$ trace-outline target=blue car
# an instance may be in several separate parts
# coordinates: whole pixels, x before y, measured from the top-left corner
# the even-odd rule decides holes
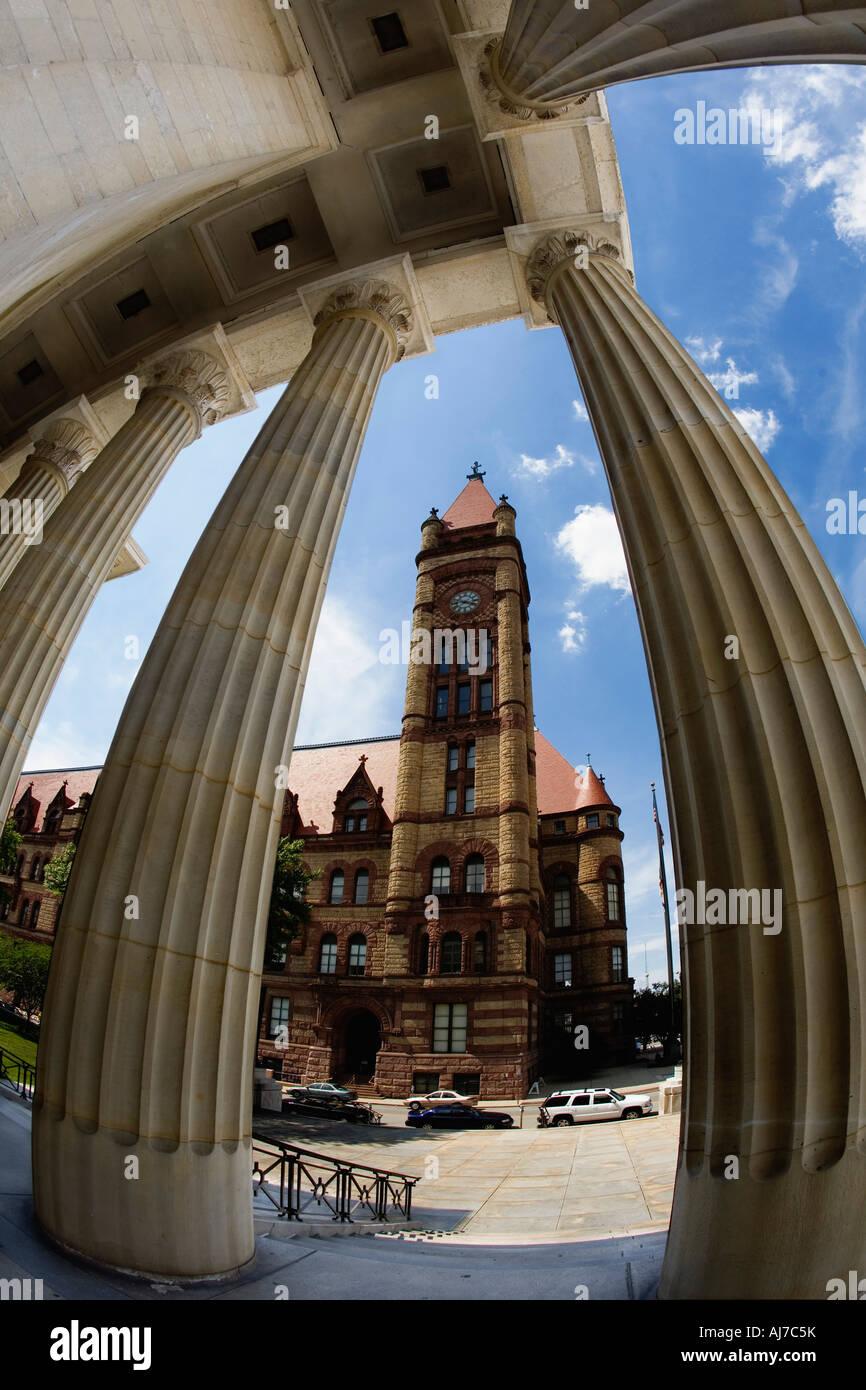
[[[406,1120],[406,1126],[427,1129],[439,1128],[460,1129],[505,1129],[513,1126],[513,1118],[506,1113],[487,1110],[478,1110],[461,1104],[435,1106],[410,1113]]]

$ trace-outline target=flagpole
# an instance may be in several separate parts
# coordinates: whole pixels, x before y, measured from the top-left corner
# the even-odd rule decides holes
[[[664,915],[669,993],[670,1016],[669,1023],[669,1035],[665,1049],[667,1055],[673,1049],[676,1032],[675,1014],[673,956],[669,901],[663,850],[664,840],[659,819],[654,782],[651,783],[653,808],[653,818],[656,825],[659,851],[659,884],[663,905]]]

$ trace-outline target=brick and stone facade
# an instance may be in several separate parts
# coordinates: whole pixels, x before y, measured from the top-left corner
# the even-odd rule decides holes
[[[0,882],[6,893],[6,901],[0,904],[0,929],[7,934],[35,942],[44,942],[54,937],[61,900],[50,891],[44,881],[45,869],[50,860],[69,844],[79,839],[93,790],[101,768],[89,768],[26,773],[20,778],[10,811],[22,838],[14,873],[0,876]]]
[[[281,961],[265,962],[258,1058],[285,1080],[352,1079],[390,1097],[447,1086],[488,1098],[522,1096],[540,1071],[576,1075],[575,1045],[587,1045],[594,1063],[625,1060],[632,1050],[619,812],[591,767],[581,778],[535,728],[532,710],[527,580],[513,509],[504,497],[497,506],[476,472],[450,510],[423,523],[401,737],[294,750],[281,832],[304,840],[306,866],[322,875],[311,885],[312,919]],[[448,651],[448,633],[464,632],[470,645]]]

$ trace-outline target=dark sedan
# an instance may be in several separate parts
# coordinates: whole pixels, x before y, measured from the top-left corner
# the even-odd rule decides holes
[[[411,1113],[406,1120],[406,1126],[428,1129],[438,1128],[461,1129],[503,1129],[513,1127],[513,1118],[506,1113],[487,1110],[477,1110],[468,1106],[459,1104],[436,1106]]]

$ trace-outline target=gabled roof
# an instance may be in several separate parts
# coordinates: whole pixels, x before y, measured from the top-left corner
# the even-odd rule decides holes
[[[497,504],[480,477],[471,477],[461,492],[442,517],[443,524],[446,528],[458,529],[494,523],[494,514]]]
[[[32,796],[40,805],[34,831],[41,831],[45,813],[65,782],[67,803],[76,806],[82,794],[92,793],[102,767],[91,767],[67,770],[23,772],[20,777],[13,797],[12,808],[18,803],[32,783]]]
[[[316,824],[320,834],[331,834],[335,800],[340,792],[347,787],[359,770],[359,757],[364,754],[368,760],[361,766],[374,789],[383,788],[383,808],[389,819],[393,820],[400,744],[399,736],[356,743],[299,747],[294,750],[289,767],[288,785],[298,797],[298,810],[305,826]]]

